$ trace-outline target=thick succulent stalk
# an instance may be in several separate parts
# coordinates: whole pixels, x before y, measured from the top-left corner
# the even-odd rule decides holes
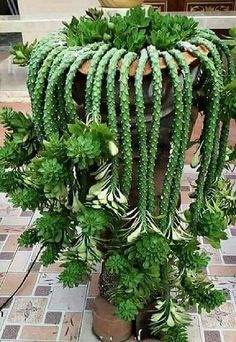
[[[225,165],[225,161],[227,149],[228,140],[230,125],[230,121],[228,120],[222,124],[221,133],[220,131],[219,148],[219,153],[217,161],[216,170],[215,174],[216,178],[220,178],[221,175],[223,171]]]
[[[33,120],[37,134],[39,140],[43,140],[44,136],[43,115],[45,92],[48,76],[53,62],[58,55],[63,55],[65,51],[63,47],[58,47],[56,48],[50,52],[44,61],[38,73],[38,75],[34,90],[34,96],[32,96],[31,103],[32,101]]]
[[[200,36],[205,38],[210,41],[215,45],[217,49],[223,52],[226,58],[227,64],[227,72],[226,83],[229,83],[234,77],[235,72],[235,68],[232,56],[232,54],[229,48],[221,39],[216,36],[214,32],[203,30],[199,30],[199,32],[198,32]]]
[[[183,105],[182,88],[181,81],[179,77],[173,57],[167,52],[163,52],[162,54],[166,62],[173,86],[174,91],[174,95],[175,111],[173,123],[173,130],[171,144],[169,160],[163,184],[162,191],[159,213],[163,217],[160,221],[161,230],[166,232],[169,222],[169,214],[168,210],[170,203],[170,196],[173,189],[172,184],[175,179],[179,153],[180,144],[181,140],[183,115],[185,115]],[[176,187],[178,185],[175,183]]]
[[[67,53],[63,57],[60,63],[57,67],[49,77],[48,84],[46,92],[46,96],[44,110],[44,126],[46,137],[50,138],[51,134],[59,134],[58,119],[56,114],[57,112],[57,103],[55,93],[55,89],[58,81],[60,77],[70,66],[77,58],[81,58],[85,60],[91,56],[91,47],[86,47],[76,51],[72,48],[67,50]]]
[[[128,198],[130,192],[132,180],[132,168],[133,162],[132,149],[131,134],[130,125],[131,127],[130,119],[129,96],[129,86],[128,82],[129,78],[129,70],[130,66],[137,56],[136,53],[130,52],[124,56],[120,70],[120,104],[121,116],[122,136],[121,147],[122,145],[123,168],[122,172],[123,174],[121,185],[122,193]]]
[[[159,53],[154,46],[148,47],[148,51],[152,69],[153,85],[153,103],[152,126],[149,141],[149,154],[147,176],[148,198],[148,210],[153,216],[155,211],[155,189],[154,174],[157,155],[158,142],[159,138],[160,130],[161,110],[162,88],[162,74],[159,61]]]
[[[108,50],[105,54],[101,59],[98,65],[94,79],[92,93],[93,93],[92,102],[92,108],[91,119],[96,122],[99,122],[101,119],[100,115],[101,107],[102,84],[102,83],[106,69],[110,60],[114,54],[117,50],[116,48],[111,48],[113,49]]]
[[[56,90],[57,94],[58,108],[58,112],[60,123],[61,130],[64,131],[67,127],[68,121],[68,117],[66,112],[65,95],[65,88],[66,78],[64,74],[62,74],[59,79],[57,83]]]
[[[34,90],[39,70],[45,58],[46,58],[50,51],[54,49],[59,46],[65,46],[66,44],[66,40],[64,36],[60,33],[56,34],[54,34],[42,40],[38,43],[37,43],[32,52],[29,65],[29,68],[27,80],[27,84],[30,96],[33,97]]]
[[[92,50],[91,49],[90,53],[82,54],[78,56],[70,67],[70,68],[66,77],[65,90],[65,106],[67,115],[69,122],[73,121],[77,118],[77,113],[73,98],[73,87],[74,79],[78,70],[79,67],[84,63],[86,59],[92,58],[95,54],[96,52]],[[96,44],[94,47],[96,48]]]
[[[191,42],[196,45],[203,45],[209,50],[215,66],[218,71],[219,75],[218,84],[220,90],[222,91],[223,89],[224,67],[224,66],[219,53],[215,45],[210,41],[206,39],[201,37],[199,37],[192,39]],[[219,151],[219,140],[220,118],[220,111],[218,114],[217,122],[214,135],[214,144],[212,153],[211,157],[211,161],[208,172],[206,184],[206,191],[214,182],[216,177],[217,159],[218,161]]]
[[[188,144],[190,127],[192,107],[192,80],[190,71],[189,67],[182,54],[179,50],[174,49],[169,52],[175,59],[178,64],[181,73],[183,77],[183,106],[184,112],[182,130],[178,161],[175,176],[172,182],[171,192],[169,204],[169,213],[170,221],[173,222],[174,217],[178,203],[180,190],[180,186],[181,178],[185,160],[185,154]]]
[[[103,44],[105,45],[100,46],[98,50],[94,55],[91,61],[90,68],[89,66],[89,71],[87,76],[86,87],[86,94],[85,98],[86,102],[86,113],[89,119],[92,113],[92,109],[93,91],[92,93],[93,87],[94,77],[96,73],[97,68],[100,61],[103,56],[107,51],[109,49],[109,45],[107,44]]]
[[[113,55],[109,62],[107,73],[107,81],[106,86],[107,94],[108,126],[114,137],[114,141],[119,148],[119,141],[117,123],[116,103],[115,96],[115,83],[117,71],[117,65],[119,61],[125,53],[125,49],[121,49],[116,51]],[[111,187],[113,191],[117,188],[119,181],[119,171],[118,156],[114,156],[112,159],[111,180]]]
[[[139,149],[139,160],[138,179],[139,201],[139,213],[143,223],[145,228],[147,205],[147,171],[148,161],[147,142],[147,138],[145,122],[145,112],[143,92],[143,75],[145,66],[148,59],[148,54],[145,48],[141,53],[135,77],[135,92],[136,114],[136,122],[138,135]]]
[[[219,74],[212,60],[197,50],[196,46],[192,45],[188,49],[192,55],[198,58],[201,63],[203,69],[206,73],[208,77],[209,81],[209,88],[211,84],[211,88],[209,90],[207,107],[205,111],[205,115],[207,118],[207,125],[205,125],[205,130],[204,139],[202,147],[202,154],[201,163],[199,169],[199,175],[197,181],[197,187],[195,193],[196,198],[192,208],[192,228],[194,232],[201,212],[204,198],[204,190],[206,183],[207,174],[211,160],[211,156],[214,145],[215,131],[217,123],[219,113],[220,105],[220,94],[221,90],[218,83],[219,78]],[[191,45],[186,42],[185,47]]]

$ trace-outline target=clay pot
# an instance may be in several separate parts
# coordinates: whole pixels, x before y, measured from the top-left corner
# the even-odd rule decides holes
[[[115,313],[116,308],[99,295],[95,300],[92,314],[93,316],[93,330],[96,335],[104,342],[121,342],[127,340],[131,336],[132,332],[132,323],[128,321],[125,321],[117,317]]]
[[[144,1],[145,0],[99,0],[100,3],[102,7],[111,8],[129,8],[141,6]]]

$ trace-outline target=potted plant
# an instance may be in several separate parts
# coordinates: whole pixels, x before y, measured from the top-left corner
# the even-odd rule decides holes
[[[99,0],[100,3],[102,7],[111,8],[129,8],[141,6],[143,4],[144,0]]]
[[[130,10],[124,17],[118,16],[103,19],[101,11],[91,10],[87,18],[73,19],[64,30],[49,36],[32,46],[16,46],[14,59],[16,63],[29,64],[28,87],[32,102],[33,118],[6,108],[1,115],[1,121],[7,129],[5,144],[0,150],[2,190],[7,192],[14,205],[33,210],[38,209],[42,215],[20,238],[19,245],[30,246],[40,242],[43,249],[41,260],[45,266],[59,259],[64,262],[60,280],[64,286],[77,286],[91,271],[97,262],[104,262],[100,283],[101,294],[96,301],[93,314],[95,333],[105,340],[122,341],[131,334],[131,322],[136,320],[136,330],[140,335],[145,330],[163,341],[187,341],[186,328],[190,321],[188,307],[196,304],[200,312],[203,308],[210,311],[226,301],[226,295],[215,288],[205,276],[204,269],[209,261],[209,255],[200,251],[199,236],[206,238],[213,247],[219,248],[221,239],[226,239],[227,224],[234,221],[236,197],[229,182],[221,174],[226,161],[234,157],[226,150],[230,118],[236,115],[231,96],[235,90],[234,83],[224,87],[234,78],[234,68],[229,47],[210,31],[199,29],[195,21],[186,17],[162,15],[150,8],[146,16],[143,9],[137,8]],[[189,209],[181,212],[179,208],[180,181],[192,126],[198,111],[204,112],[204,125],[192,163],[199,171],[192,203]],[[223,55],[227,62],[226,69],[222,61]]]

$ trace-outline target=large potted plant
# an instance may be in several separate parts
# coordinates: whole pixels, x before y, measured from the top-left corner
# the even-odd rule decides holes
[[[1,115],[1,120],[7,129],[5,144],[0,151],[2,190],[7,192],[14,205],[33,210],[39,209],[42,216],[20,237],[19,244],[29,246],[40,243],[43,249],[41,260],[45,266],[59,259],[63,261],[64,268],[59,278],[64,286],[77,286],[91,271],[97,262],[104,263],[100,283],[101,294],[95,303],[93,329],[104,340],[122,341],[131,334],[131,322],[136,320],[136,331],[140,334],[152,334],[162,341],[187,341],[186,329],[190,319],[186,310],[195,303],[200,312],[203,308],[209,311],[222,304],[226,299],[225,294],[213,286],[205,276],[204,269],[209,261],[208,255],[200,251],[199,236],[206,238],[212,246],[218,248],[221,240],[226,238],[226,225],[235,219],[236,199],[229,182],[221,176],[226,160],[233,157],[226,152],[229,121],[236,111],[231,95],[235,92],[234,83],[224,86],[233,80],[234,69],[229,48],[211,31],[198,29],[195,21],[186,17],[161,15],[150,8],[146,16],[144,9],[131,9],[124,17],[102,18],[102,13],[96,10],[89,12],[87,18],[73,19],[63,30],[41,40],[34,46],[24,46],[15,50],[15,63],[29,64],[28,87],[32,102],[33,118],[6,108]],[[199,172],[190,209],[183,212],[179,209],[180,181],[191,129],[198,111],[204,112],[204,126],[198,142],[199,147],[193,161]],[[223,64],[221,57],[227,59],[227,66]]]

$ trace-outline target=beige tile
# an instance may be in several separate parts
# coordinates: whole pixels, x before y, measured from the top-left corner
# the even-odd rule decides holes
[[[59,266],[63,263],[59,262],[55,262],[55,263],[50,265],[47,267],[43,267],[41,271],[41,272],[48,273],[61,273],[63,269],[63,268]]]
[[[189,341],[194,342],[202,342],[201,335],[200,327],[199,318],[197,315],[193,315],[195,316],[192,316],[192,321],[189,327],[188,328],[188,333]]]
[[[235,313],[233,304],[230,302],[225,302],[221,307],[216,309],[210,313],[206,313],[201,315],[202,324],[204,329],[217,329],[221,328],[226,329],[236,329],[236,313]]]
[[[220,250],[217,250],[210,246],[211,245],[204,244],[202,246],[201,244],[201,249],[204,253],[205,252],[211,257],[210,264],[223,264],[221,257]]]
[[[223,331],[224,341],[225,342],[235,342],[236,340],[236,331]]]
[[[22,333],[21,331],[20,339],[25,339],[33,341],[55,341],[57,338],[58,331],[58,327],[54,326],[23,326]]]
[[[7,224],[1,225],[0,223],[0,234],[2,234],[7,233],[7,234],[11,233],[15,234],[14,233],[18,234],[16,233],[21,233],[26,229],[26,225],[10,225],[12,224],[6,225]]]
[[[30,221],[31,218],[29,217],[13,216],[6,216],[8,217],[3,217],[1,223],[3,225],[28,225]]]
[[[61,333],[60,336],[60,341],[68,341],[75,342],[78,340],[79,334],[80,329],[82,320],[82,314],[77,312],[66,312],[64,316]]]
[[[99,295],[99,290],[98,286],[99,278],[100,274],[98,273],[93,273],[91,277],[91,280],[89,286],[88,297],[95,297]]]
[[[22,272],[26,271],[27,266],[28,266],[31,255],[32,254],[31,251],[17,251],[10,266],[9,271],[12,272]]]
[[[215,276],[220,276],[224,277],[225,276],[234,277],[236,274],[236,266],[230,266],[226,265],[222,266],[211,265],[207,268],[209,269],[209,274]]]
[[[11,295],[14,291],[19,285],[23,279],[25,275],[25,273],[8,273],[5,278],[0,288],[0,295]],[[31,273],[27,278],[25,282],[22,286],[20,290],[18,291],[17,295],[23,296],[27,296],[31,295],[35,284],[37,279],[37,274],[35,273]]]
[[[18,245],[17,241],[20,235],[21,234],[11,234],[13,235],[9,235],[4,245],[2,250],[5,251],[16,251],[18,246]]]
[[[233,255],[236,254],[236,237],[230,237],[230,239],[222,241],[221,244],[221,250],[223,254]]]
[[[9,315],[8,320],[9,323],[29,323],[33,324],[37,323],[37,324],[42,322],[44,315],[45,310],[47,303],[47,299],[45,298],[31,297],[16,297]]]

